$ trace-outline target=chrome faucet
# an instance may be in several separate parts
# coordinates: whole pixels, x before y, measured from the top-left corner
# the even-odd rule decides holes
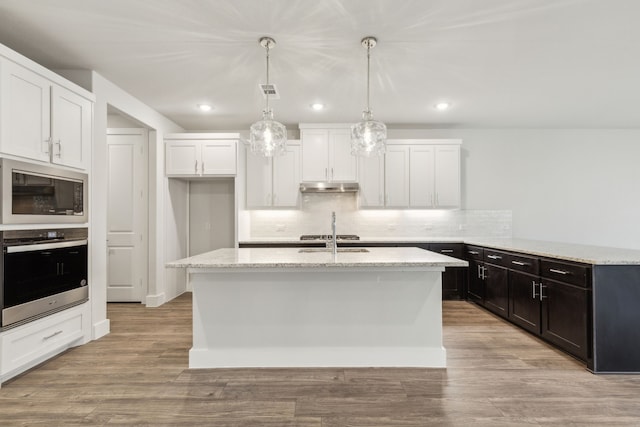
[[[326,243],[327,248],[331,248],[332,250],[333,255],[337,255],[337,249],[336,228],[336,214],[334,210],[331,214],[331,224],[332,232],[331,239],[330,241],[328,236],[327,239],[327,245]]]

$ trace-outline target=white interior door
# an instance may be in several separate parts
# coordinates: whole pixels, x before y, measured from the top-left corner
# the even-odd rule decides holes
[[[147,290],[147,205],[147,146],[148,138],[146,129],[108,129],[107,141],[108,149],[108,172],[107,237],[108,241],[107,302],[123,301],[142,302]]]

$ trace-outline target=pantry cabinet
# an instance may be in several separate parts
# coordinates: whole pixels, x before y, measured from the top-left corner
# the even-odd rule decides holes
[[[325,125],[309,125],[299,124],[302,150],[302,181],[312,182],[317,181],[348,181],[353,182],[357,181],[357,157],[351,154],[350,137],[350,128]]]
[[[172,177],[195,177],[218,176],[235,176],[237,167],[237,148],[238,134],[185,133],[181,134],[170,134],[165,137],[165,161],[166,175]]]
[[[0,58],[0,151],[4,154],[81,169],[87,169],[89,162],[93,120],[93,100],[79,89],[75,92],[54,82],[43,75],[6,58]]]
[[[284,154],[269,158],[255,155],[248,150],[246,154],[246,202],[248,208],[291,207],[296,207],[299,203],[299,186],[301,174],[300,140],[289,140]]]

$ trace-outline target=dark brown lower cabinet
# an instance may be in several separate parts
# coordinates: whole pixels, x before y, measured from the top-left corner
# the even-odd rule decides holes
[[[485,291],[484,306],[488,309],[501,316],[507,318],[508,314],[509,295],[508,288],[508,268],[486,263],[484,266],[484,277]]]
[[[541,334],[543,338],[580,359],[586,360],[589,354],[589,341],[588,312],[590,291],[582,287],[542,278]]]
[[[541,330],[541,302],[539,293],[540,281],[540,277],[516,271],[511,270],[509,273],[509,320],[523,328],[533,333],[540,334]]]

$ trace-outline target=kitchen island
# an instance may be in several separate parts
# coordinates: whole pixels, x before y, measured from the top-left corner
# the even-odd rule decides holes
[[[345,248],[335,254],[320,248],[234,249],[221,249],[169,263],[167,267],[186,268],[193,295],[193,346],[189,353],[189,368],[258,367],[344,367],[364,366],[397,367],[446,367],[446,353],[442,341],[441,274],[446,267],[466,266],[468,262],[416,248]]]

